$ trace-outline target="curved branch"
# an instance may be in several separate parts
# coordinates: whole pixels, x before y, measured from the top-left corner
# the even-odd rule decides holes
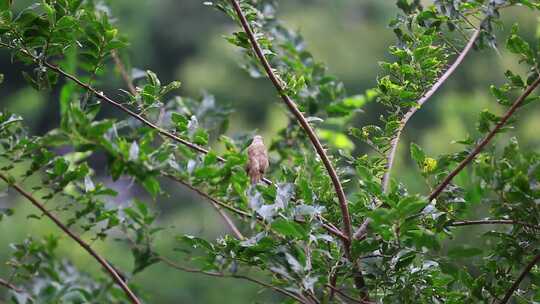
[[[205,148],[181,138],[170,132],[158,126],[147,119],[131,110],[118,101],[114,100],[103,93],[104,92],[99,91],[90,85],[85,83],[75,76],[65,71],[58,66],[47,61],[41,60],[24,49],[18,49],[10,45],[0,41],[0,46],[2,46],[19,52],[30,58],[36,63],[40,62],[45,66],[60,75],[72,81],[84,89],[94,94],[99,99],[115,107],[129,116],[139,121],[145,125],[157,131],[161,135],[181,144],[196,152],[204,154],[208,154],[210,151]],[[273,182],[266,178],[261,180],[268,185],[273,185]],[[217,158],[221,163],[226,161],[222,156],[217,156]]]
[[[439,196],[457,174],[463,170],[483,149],[494,137],[507,122],[510,118],[515,112],[522,104],[525,99],[540,85],[540,76],[516,99],[512,105],[504,115],[501,119],[489,133],[453,171],[437,186],[429,196],[429,201],[431,201]]]
[[[514,292],[519,286],[521,282],[536,264],[540,262],[540,253],[533,258],[533,259],[523,270],[519,276],[510,288],[509,288],[504,297],[499,303],[500,304],[504,304],[508,302]]]
[[[252,47],[258,59],[262,65],[268,77],[271,81],[283,101],[295,117],[308,136],[317,153],[321,159],[333,183],[339,202],[343,219],[343,233],[350,239],[352,234],[351,221],[346,198],[344,191],[337,174],[326,152],[314,131],[302,113],[294,102],[287,94],[285,90],[264,54],[256,38],[254,33],[237,0],[230,0],[244,30],[248,37]],[[346,244],[346,248],[350,247],[350,244]]]
[[[195,151],[204,154],[208,154],[209,151],[201,147],[182,139],[150,122],[140,115],[135,113],[119,103],[119,102],[113,100],[89,85],[84,83],[76,77],[64,71],[57,66],[47,62],[44,62],[45,65],[57,73],[73,81],[78,85],[85,89],[90,91],[100,99],[116,107],[130,116],[142,122],[155,130],[162,135],[182,144]],[[337,236],[345,242],[349,242],[349,238],[332,226],[322,222],[322,226],[329,232]],[[10,49],[18,51],[36,61],[38,60],[36,57],[24,50],[17,50],[12,46],[0,41],[0,45]],[[272,181],[264,177],[262,181],[268,185],[275,185]],[[217,204],[234,212],[238,211],[231,210],[229,205],[217,203]],[[224,158],[218,155],[217,158],[220,162],[225,162]],[[321,215],[320,219],[327,221]],[[196,193],[200,191],[193,188]],[[203,195],[203,196],[208,198],[207,195]]]
[[[352,225],[346,196],[337,173],[319,139],[306,119],[293,100],[287,94],[285,89],[272,68],[263,51],[248,21],[237,0],[230,0],[231,3],[244,31],[248,38],[255,54],[265,71],[268,77],[277,91],[279,95],[290,111],[304,130],[323,163],[335,189],[341,211],[343,223],[343,233],[347,238],[342,240],[346,257],[351,260]],[[368,299],[367,292],[364,291],[365,283],[362,272],[359,265],[355,265],[354,278],[357,288],[361,289],[362,297]]]
[[[346,294],[346,293],[339,289],[335,287],[330,284],[326,284],[327,287],[349,301],[353,302],[351,303],[366,304],[373,304],[374,302],[367,301],[353,298],[353,297]]]
[[[531,228],[533,229],[540,230],[540,225],[536,225],[529,223],[520,221],[508,220],[492,220],[489,219],[485,220],[478,220],[458,221],[454,222],[448,225],[449,226],[456,226],[454,227],[460,226],[481,225],[495,224],[510,225],[518,225]]]
[[[218,200],[207,193],[197,188],[183,180],[173,175],[166,173],[162,174],[168,178],[182,185],[201,196],[209,201],[215,206],[221,207],[226,209],[236,214],[245,218],[251,218],[253,215],[250,213],[234,207],[224,203]],[[327,231],[342,240],[348,241],[348,238],[338,229],[330,223],[323,217],[319,215],[318,218],[322,227]],[[256,215],[256,219],[262,221],[262,217]],[[297,219],[294,220],[301,223],[304,221]]]
[[[28,192],[18,185],[10,183],[9,179],[4,174],[0,173],[0,178],[29,201],[55,224],[59,228],[95,259],[106,271],[113,280],[125,293],[132,303],[137,304],[141,304],[141,301],[137,297],[130,289],[125,282],[113,267],[83,240],[78,236],[69,230],[69,228],[62,223],[55,215],[50,212],[35,198]]]
[[[449,78],[463,61],[466,56],[473,47],[481,32],[479,27],[473,34],[465,46],[456,59],[426,93],[417,101],[417,105],[411,108],[404,116],[401,121],[395,136],[391,142],[391,147],[386,159],[387,159],[386,171],[382,180],[383,191],[387,193],[390,181],[391,171],[393,166],[402,132],[410,119],[438,90]]]
[[[174,268],[185,272],[192,273],[196,273],[203,274],[208,276],[226,278],[234,278],[246,280],[257,284],[266,288],[271,289],[281,294],[303,303],[309,303],[306,299],[296,294],[281,288],[272,285],[250,277],[243,275],[228,275],[223,273],[207,271],[189,268],[179,265],[168,259],[159,255],[158,259],[167,265]]]
[[[115,50],[111,52],[111,57],[112,57],[116,67],[119,72],[129,91],[132,95],[136,95],[137,93],[135,86],[133,84],[131,77],[127,71],[125,66],[123,62],[122,62],[118,54],[119,53]]]
[[[35,303],[35,299],[30,295],[30,293],[16,286],[8,281],[5,280],[0,278],[0,286],[2,286],[16,293],[22,294],[26,294],[31,301]]]
[[[182,185],[187,188],[196,193],[200,196],[208,200],[217,211],[229,227],[236,237],[236,238],[241,240],[246,239],[229,216],[224,212],[222,208],[224,208],[244,217],[250,217],[250,214],[241,210],[228,205],[214,198],[208,194],[202,191],[181,179],[169,174],[165,173],[164,176]]]

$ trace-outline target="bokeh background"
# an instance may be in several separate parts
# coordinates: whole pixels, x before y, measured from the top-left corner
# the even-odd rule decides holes
[[[214,95],[217,103],[229,105],[234,109],[228,133],[255,129],[269,138],[286,123],[285,111],[268,81],[251,79],[237,64],[241,56],[238,50],[226,42],[223,36],[235,30],[235,25],[221,13],[204,5],[202,0],[114,0],[109,3],[118,26],[131,43],[128,53],[131,65],[139,69],[156,71],[163,83],[179,79],[183,84],[179,94],[187,96],[200,96],[206,93]],[[480,111],[486,108],[501,113],[494,99],[489,94],[489,84],[503,84],[503,74],[507,69],[520,70],[518,59],[504,51],[504,37],[512,23],[519,22],[521,31],[532,43],[539,34],[537,15],[525,9],[504,10],[504,27],[498,30],[500,49],[473,53],[428,104],[420,111],[407,128],[400,147],[394,174],[414,192],[423,193],[427,191],[409,156],[408,147],[411,141],[420,144],[430,156],[463,148],[452,141],[476,135],[476,121]],[[300,30],[304,35],[308,48],[318,60],[325,62],[331,72],[344,82],[350,95],[360,94],[374,86],[380,71],[377,62],[388,59],[387,47],[396,41],[387,24],[398,12],[392,0],[280,0],[280,16],[290,28]],[[209,278],[194,274],[186,274],[155,264],[133,280],[151,303],[222,303],[224,299],[232,303],[253,303],[278,299],[275,295],[243,281]],[[164,186],[170,195],[151,200],[130,181],[121,179],[113,186],[122,190],[119,202],[135,197],[144,199],[161,214],[160,225],[171,228],[158,239],[159,246],[174,256],[174,236],[183,233],[215,238],[223,234],[225,228],[210,206],[177,185]],[[42,134],[59,125],[58,91],[37,92],[25,84],[17,64],[12,64],[8,53],[1,51],[0,56],[0,71],[6,78],[0,89],[0,111],[8,110],[22,115],[33,134]],[[29,235],[38,237],[58,231],[45,220],[41,221],[25,218],[35,211],[27,202],[11,194],[0,198],[0,207],[10,206],[15,209],[15,215],[0,222],[0,276],[8,276],[8,269],[4,264],[10,252],[9,244],[20,241]],[[540,107],[530,106],[520,114],[516,129],[498,141],[503,146],[509,136],[519,136],[521,145],[539,151]],[[87,272],[99,274],[98,266],[69,240],[63,238],[59,252]],[[130,269],[132,263],[130,251],[121,244],[96,242],[94,246],[122,269]],[[114,96],[119,96],[123,84],[111,68],[109,74],[96,85]],[[377,104],[370,104],[353,124],[357,127],[376,122],[382,110]],[[355,153],[370,153],[361,143],[356,143]],[[469,236],[459,236],[465,242],[472,242]],[[14,1],[21,6],[30,1]],[[119,113],[105,112],[106,116],[113,116]],[[0,299],[5,291],[0,289]]]

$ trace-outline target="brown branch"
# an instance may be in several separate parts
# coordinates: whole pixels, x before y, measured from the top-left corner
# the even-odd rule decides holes
[[[363,300],[354,298],[346,294],[346,293],[339,289],[335,287],[330,284],[326,284],[327,287],[338,294],[345,299],[354,303],[365,304],[372,304],[373,302]]]
[[[230,0],[244,30],[247,35],[256,55],[281,98],[295,117],[306,133],[311,141],[317,153],[321,159],[331,179],[338,197],[343,218],[343,230],[345,235],[350,238],[352,234],[351,229],[351,222],[345,194],[341,185],[338,175],[317,136],[304,116],[292,99],[287,94],[285,89],[276,75],[264,54],[254,34],[237,0]]]
[[[130,116],[140,121],[155,130],[162,135],[188,147],[193,150],[203,154],[208,154],[209,151],[195,144],[180,138],[150,122],[141,115],[135,113],[123,105],[119,102],[113,100],[89,85],[84,83],[76,77],[64,71],[57,66],[47,62],[44,62],[45,65],[57,73],[73,81],[78,85],[85,89],[90,91],[100,99],[116,107]],[[349,238],[333,226],[323,223],[322,226],[330,233],[335,235],[345,242],[349,242]],[[17,50],[12,46],[0,41],[0,45],[10,49],[19,51],[37,62],[39,58],[37,58],[25,50]],[[272,181],[264,177],[262,181],[268,185],[274,185]],[[219,205],[232,211],[237,213],[238,210],[234,211],[228,205],[217,203]],[[217,158],[221,163],[226,161],[222,156],[217,156]],[[326,221],[322,216],[318,216],[322,219]],[[197,192],[197,190],[191,189]]]
[[[116,67],[125,83],[129,91],[132,95],[136,95],[137,93],[135,86],[133,84],[131,77],[127,71],[125,66],[121,60],[116,50],[110,52]]]
[[[228,205],[216,199],[211,196],[179,178],[173,175],[165,173],[164,176],[176,182],[181,184],[185,187],[196,193],[209,201],[212,205],[218,212],[225,222],[229,227],[236,237],[236,238],[241,240],[246,239],[229,216],[224,212],[222,208],[225,208],[231,211],[244,217],[250,217],[250,214],[241,210]]]
[[[510,118],[515,112],[522,104],[525,99],[540,85],[540,76],[516,99],[512,105],[497,124],[495,126],[488,134],[472,151],[435,189],[429,196],[429,201],[431,201],[439,196],[446,187],[458,173],[462,171],[487,145],[507,122]]]
[[[26,294],[31,301],[35,303],[35,299],[30,295],[30,293],[24,290],[5,280],[0,278],[0,286],[2,286],[8,289],[20,294]]]
[[[495,224],[510,225],[518,225],[531,228],[533,229],[540,230],[540,225],[536,225],[529,223],[520,221],[508,220],[491,220],[487,219],[489,220],[477,220],[459,221],[453,222],[448,226],[460,226],[481,225]]]
[[[527,275],[536,264],[540,262],[540,253],[533,258],[533,259],[523,270],[519,276],[510,288],[509,288],[504,297],[499,303],[500,304],[504,304],[508,302],[514,292],[519,286],[520,284]]]
[[[67,78],[86,90],[92,93],[99,99],[108,103],[137,120],[138,120],[147,126],[155,130],[160,134],[166,137],[184,145],[193,150],[203,154],[209,154],[208,150],[175,135],[168,131],[161,128],[141,115],[134,112],[119,102],[110,98],[90,85],[83,82],[75,76],[70,74],[59,67],[58,66],[46,61],[40,61],[43,65],[66,78]],[[24,49],[21,50],[0,41],[0,45],[20,52],[29,57],[36,62],[40,62],[39,59]],[[222,157],[218,156],[218,159],[223,162],[226,160]]]
[[[29,201],[47,217],[59,228],[95,259],[106,271],[109,275],[124,292],[133,304],[140,304],[141,302],[125,283],[121,277],[107,261],[103,258],[88,244],[75,234],[69,230],[69,228],[62,223],[55,215],[50,212],[35,198],[28,192],[18,185],[10,183],[9,179],[4,174],[0,173],[0,179],[4,180],[6,183]]]
[[[0,278],[0,286],[2,286],[8,289],[20,294],[26,294],[31,301],[34,302],[35,302],[35,300],[31,295],[30,293],[24,290],[5,280]]]
[[[286,290],[272,285],[250,277],[243,275],[228,275],[223,273],[207,271],[189,268],[179,265],[172,261],[164,257],[158,256],[159,260],[165,264],[176,269],[186,272],[191,273],[196,273],[203,274],[208,276],[226,278],[233,278],[246,280],[257,284],[266,288],[271,289],[281,294],[294,299],[302,303],[309,303],[304,297],[291,292]]]
[[[211,202],[214,206],[218,206],[226,209],[236,214],[245,218],[251,218],[252,214],[224,203],[216,199],[207,193],[197,188],[177,177],[168,173],[164,173],[164,176],[172,180],[181,184],[195,193]],[[323,216],[318,216],[318,218],[321,222],[321,226],[327,231],[332,234],[338,237],[339,239],[348,241],[347,237],[338,229],[330,223]],[[256,214],[256,219],[263,222],[263,218],[257,215]],[[295,219],[296,222],[303,223],[303,221],[299,219]],[[230,226],[231,230],[234,228]]]
[[[326,152],[314,131],[302,113],[294,102],[287,94],[285,89],[278,78],[264,54],[262,49],[258,42],[252,29],[237,0],[230,0],[243,29],[248,37],[256,56],[262,65],[268,77],[276,89],[281,98],[304,130],[322,161],[331,179],[335,189],[340,206],[343,219],[343,232],[350,241],[344,241],[345,250],[350,259],[350,242],[352,235],[352,226],[346,198],[344,191],[336,171],[333,166]]]
[[[401,120],[400,125],[395,136],[391,142],[391,146],[390,151],[387,157],[387,162],[386,171],[382,179],[383,191],[387,192],[389,187],[391,172],[396,155],[401,135],[406,125],[413,115],[428,101],[449,78],[455,71],[473,47],[481,32],[481,29],[477,29],[470,38],[465,46],[456,59],[426,93],[417,101],[417,105],[411,108],[404,116]]]
[[[12,290],[17,293],[25,293],[25,291],[9,282],[5,280],[0,278],[0,286],[3,286],[8,289]]]

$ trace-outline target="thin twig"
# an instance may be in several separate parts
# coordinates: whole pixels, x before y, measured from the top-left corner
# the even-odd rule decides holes
[[[31,296],[29,292],[26,291],[21,288],[16,286],[8,281],[5,280],[0,278],[0,286],[2,286],[8,289],[20,294],[25,294],[31,302],[35,302],[35,299]]]
[[[352,225],[346,197],[337,173],[319,139],[306,119],[293,100],[288,96],[284,87],[268,61],[252,29],[237,0],[230,0],[243,29],[248,37],[256,56],[263,67],[268,77],[277,91],[279,95],[290,111],[304,130],[323,163],[335,189],[339,203],[341,211],[343,223],[343,234],[347,236],[347,240],[342,239],[347,258],[351,260],[351,253]],[[365,285],[361,272],[358,268],[355,276],[355,280],[358,288],[363,289]]]
[[[504,297],[499,303],[500,304],[504,304],[508,302],[514,292],[519,286],[522,281],[536,264],[540,262],[540,253],[533,258],[533,259],[523,270],[519,276],[510,288],[509,288]]]
[[[137,93],[135,86],[134,86],[131,78],[119,56],[117,51],[115,50],[110,53],[112,57],[116,67],[125,83],[129,91],[132,95],[136,95]]]
[[[403,131],[406,125],[413,115],[428,101],[449,78],[455,71],[473,47],[481,32],[478,28],[473,34],[466,45],[455,60],[444,73],[424,95],[417,101],[417,105],[411,108],[404,116],[401,121],[395,136],[391,142],[391,146],[390,151],[387,157],[387,162],[386,171],[383,177],[382,182],[384,192],[387,192],[389,187],[391,172],[396,155],[399,142]]]
[[[389,191],[391,172],[395,159],[400,139],[405,127],[413,115],[428,101],[449,78],[463,61],[474,45],[475,42],[478,38],[481,30],[477,29],[473,34],[466,45],[455,60],[435,83],[418,101],[416,106],[411,108],[404,116],[401,120],[397,131],[390,144],[391,147],[387,156],[386,163],[386,170],[382,179],[382,186],[385,193]],[[353,239],[359,239],[364,236],[371,221],[368,217],[357,230],[353,233]]]
[[[5,47],[20,52],[24,55],[30,57],[34,62],[43,64],[43,65],[66,78],[74,82],[81,87],[91,92],[99,99],[108,103],[149,127],[155,130],[163,136],[173,140],[174,141],[184,145],[190,149],[199,153],[208,154],[210,151],[198,145],[181,138],[149,121],[141,115],[134,112],[119,102],[105,95],[103,92],[99,91],[90,85],[83,82],[75,76],[65,71],[58,66],[47,61],[41,60],[33,55],[28,51],[24,49],[20,49],[0,41],[0,46]],[[261,180],[268,185],[273,185],[273,182],[266,178]],[[217,158],[220,162],[225,162],[226,159],[218,155]]]
[[[343,218],[343,226],[344,234],[350,238],[352,234],[350,217],[345,194],[342,187],[337,174],[326,152],[314,131],[302,113],[294,102],[287,94],[285,89],[274,72],[255,36],[254,33],[237,0],[230,0],[244,30],[247,35],[256,55],[281,98],[295,117],[305,131],[322,161],[331,179],[338,197]]]
[[[141,302],[125,283],[121,277],[107,261],[103,258],[88,244],[75,234],[69,230],[69,228],[62,223],[55,215],[50,212],[35,198],[28,192],[18,185],[10,183],[9,179],[4,174],[0,173],[0,179],[4,180],[6,183],[29,201],[60,228],[63,232],[76,242],[100,264],[104,268],[111,278],[115,281],[128,297],[132,303],[140,304]]]
[[[212,205],[218,212],[225,222],[229,227],[236,237],[236,238],[241,240],[245,239],[245,238],[236,225],[228,215],[224,212],[222,208],[225,208],[231,211],[244,217],[248,217],[252,216],[248,213],[223,203],[188,183],[177,177],[169,174],[165,174],[163,175],[174,181],[181,184],[187,188],[208,200]]]
[[[2,286],[17,293],[20,293],[29,294],[21,288],[20,288],[9,282],[5,280],[0,278],[0,286]],[[34,301],[33,299],[32,301]]]
[[[540,76],[517,98],[509,109],[504,115],[501,119],[489,133],[472,151],[445,179],[441,182],[429,196],[429,201],[431,201],[439,196],[457,174],[463,170],[483,149],[494,137],[507,122],[510,118],[515,112],[522,104],[525,99],[540,85]]]
[[[42,63],[57,73],[73,81],[78,85],[85,89],[90,91],[98,98],[116,107],[130,116],[138,120],[157,131],[160,134],[188,147],[193,150],[203,154],[208,154],[209,151],[197,145],[183,139],[182,139],[152,123],[140,115],[135,113],[121,104],[121,103],[113,100],[89,85],[84,83],[76,77],[62,70],[62,69],[55,65],[45,61]],[[349,238],[344,235],[338,230],[331,227],[327,224],[323,223],[322,226],[329,232],[337,236],[345,242],[349,242]],[[38,62],[38,59],[29,52],[25,50],[19,50],[8,44],[0,42],[0,45],[20,52]],[[261,180],[268,185],[272,186],[274,184],[271,180],[264,178]],[[222,156],[217,156],[217,158],[221,163],[226,161]],[[227,205],[220,205],[223,207],[230,209]],[[322,219],[325,219],[321,216],[318,216]]]
[[[486,220],[477,220],[459,221],[453,222],[448,226],[460,226],[481,225],[495,224],[512,225],[518,225],[531,228],[533,229],[540,230],[540,225],[535,225],[533,224],[520,221],[508,220],[492,220],[488,219]]]
[[[272,285],[250,277],[243,275],[229,275],[222,273],[201,270],[189,268],[179,265],[172,261],[159,255],[158,259],[167,265],[176,269],[186,272],[203,274],[209,276],[225,278],[233,278],[246,280],[257,284],[266,288],[271,289],[281,294],[292,298],[302,303],[308,303],[303,297],[281,288]]]
[[[251,218],[253,215],[250,213],[234,207],[228,204],[223,203],[202,190],[197,188],[181,179],[175,176],[170,174],[164,173],[163,175],[168,178],[172,180],[181,184],[209,201],[213,204],[226,209],[242,217],[247,218]],[[321,226],[330,233],[336,236],[341,239],[348,240],[344,234],[338,229],[330,223],[323,217],[319,215],[317,217],[320,221]],[[256,220],[260,221],[264,220],[261,216],[255,215]],[[295,219],[296,222],[303,223],[304,221],[299,219]]]
[[[330,284],[326,284],[326,286],[347,300],[353,302],[353,303],[366,304],[370,304],[374,302],[372,302],[354,298],[346,294],[346,293],[339,289],[335,287]]]

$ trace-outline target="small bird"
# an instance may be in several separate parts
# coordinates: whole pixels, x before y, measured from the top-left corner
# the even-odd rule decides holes
[[[246,168],[247,173],[250,177],[252,184],[256,184],[262,179],[265,172],[269,166],[268,155],[266,148],[264,144],[262,136],[256,135],[253,139],[252,143],[248,148],[248,162]]]

